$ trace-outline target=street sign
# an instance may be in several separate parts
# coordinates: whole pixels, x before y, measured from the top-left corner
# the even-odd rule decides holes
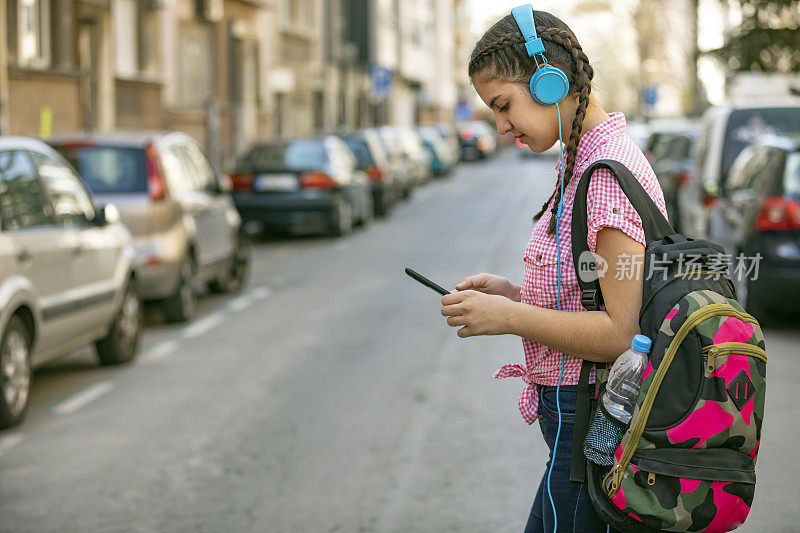
[[[462,96],[458,100],[458,102],[454,112],[455,119],[458,121],[467,121],[472,119],[473,113],[466,98]]]
[[[374,99],[382,99],[388,97],[391,91],[393,79],[393,71],[380,65],[374,63],[369,66],[369,73],[371,85],[371,92]]]
[[[644,101],[647,107],[652,108],[656,105],[658,98],[658,92],[656,86],[647,86],[643,88]]]

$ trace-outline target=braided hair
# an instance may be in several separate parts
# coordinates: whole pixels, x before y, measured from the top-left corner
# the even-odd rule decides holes
[[[549,65],[560,68],[566,75],[569,81],[569,94],[578,94],[578,104],[565,154],[566,162],[563,171],[565,188],[570,181],[574,168],[579,140],[591,90],[591,83],[594,73],[587,57],[571,29],[562,20],[544,11],[534,11],[534,19],[538,36],[547,43],[544,53]],[[472,80],[478,75],[518,83],[528,88],[531,79],[538,67],[533,58],[529,57],[525,45],[525,40],[513,16],[509,14],[493,25],[476,44],[470,58],[468,73]],[[555,214],[561,195],[557,176],[555,189],[533,220],[539,220],[552,201],[552,212]],[[556,217],[552,216],[548,228],[548,234],[554,234],[556,227]]]

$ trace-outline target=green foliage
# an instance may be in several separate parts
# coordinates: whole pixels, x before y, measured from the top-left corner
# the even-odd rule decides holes
[[[727,43],[720,48],[707,52],[718,57],[733,71],[800,72],[800,0],[729,0],[739,5],[743,15],[742,24],[731,32]]]

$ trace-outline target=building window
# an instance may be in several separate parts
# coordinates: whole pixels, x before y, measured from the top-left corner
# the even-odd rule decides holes
[[[138,41],[139,15],[137,0],[116,0],[113,9],[115,44],[116,74],[123,77],[133,77],[137,74],[139,65],[138,56],[139,45]]]
[[[347,101],[346,94],[344,90],[340,90],[338,96],[338,107],[337,126],[344,126],[347,121],[347,115],[346,111]]]
[[[314,9],[315,9],[314,0],[283,0],[281,6],[281,24],[284,29],[306,32],[312,32],[315,19]]]
[[[49,0],[19,0],[17,13],[18,29],[18,62],[20,66],[44,68],[50,65],[50,41]]]
[[[280,5],[281,15],[281,26],[285,29],[291,28],[292,24],[292,4],[295,3],[291,0],[282,0]]]
[[[210,61],[211,54],[210,37],[207,27],[197,24],[186,23],[182,25],[180,31],[181,37],[179,41],[179,58],[180,80],[179,100],[182,105],[197,107],[205,105],[209,98],[211,82],[212,84]]]
[[[320,131],[324,129],[324,96],[325,96],[323,91],[315,91],[313,96],[314,120],[314,126],[315,130]]]
[[[278,137],[284,137],[287,133],[287,126],[285,118],[288,104],[288,99],[284,93],[275,93],[275,125],[276,127],[275,132]]]

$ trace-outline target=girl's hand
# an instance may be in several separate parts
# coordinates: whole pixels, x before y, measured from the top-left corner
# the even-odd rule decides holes
[[[471,290],[466,290],[462,292],[455,292],[442,297],[441,315],[448,317],[447,324],[454,327],[464,326],[457,331],[458,336],[463,338],[478,335],[498,335],[508,333],[509,316],[511,312],[511,306],[515,305],[505,297],[498,295],[491,295]]]
[[[519,301],[520,297],[520,287],[512,283],[507,279],[497,275],[486,273],[482,273],[465,278],[462,282],[454,287],[460,291],[473,290],[487,294],[503,296],[514,301]]]

